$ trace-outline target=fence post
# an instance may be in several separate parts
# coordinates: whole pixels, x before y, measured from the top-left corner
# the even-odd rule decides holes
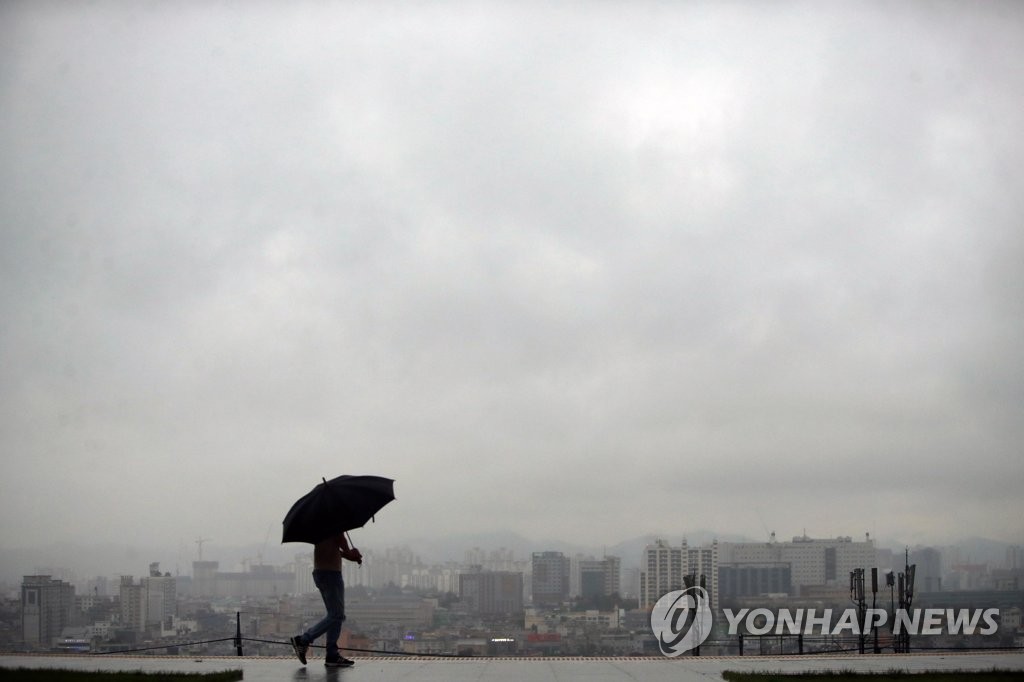
[[[744,644],[744,637],[742,631],[738,636],[739,656],[743,656]]]
[[[240,612],[236,612],[236,632],[234,641],[236,649],[236,655],[240,657],[243,656],[242,642],[241,637],[240,616]]]

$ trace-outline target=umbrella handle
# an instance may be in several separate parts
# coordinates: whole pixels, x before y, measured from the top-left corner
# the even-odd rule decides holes
[[[358,552],[358,549],[354,545],[348,532],[346,531],[344,534],[347,539],[349,550],[354,550]],[[361,554],[360,552],[360,560],[356,563],[361,567],[362,563]]]

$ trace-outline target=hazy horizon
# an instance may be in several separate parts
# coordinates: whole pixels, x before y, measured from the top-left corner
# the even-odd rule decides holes
[[[551,6],[505,2],[406,5],[385,3],[74,3],[33,0],[0,5],[0,549],[77,541],[170,546],[202,536],[278,540],[284,512],[323,477],[369,473],[394,478],[397,499],[377,515],[373,543],[507,529],[528,537],[570,537],[591,546],[646,528],[714,528],[754,538],[875,534],[921,545],[970,535],[1023,544],[1024,321],[1024,5],[1017,3],[604,3]]]
[[[592,546],[576,544],[566,540],[528,538],[506,530],[496,530],[489,533],[432,538],[410,538],[392,543],[381,543],[370,533],[361,533],[354,538],[366,554],[382,554],[392,549],[409,549],[426,564],[463,561],[467,551],[478,548],[486,552],[504,549],[512,551],[516,561],[529,561],[531,552],[552,550],[598,557],[608,554],[619,556],[625,569],[641,565],[642,546],[656,539],[662,539],[677,547],[685,536],[691,545],[703,545],[714,539],[724,542],[760,542],[768,539],[697,530],[681,533],[645,533]],[[159,562],[161,571],[186,576],[192,574],[192,562],[198,560],[196,543],[181,542],[177,547],[137,546],[114,543],[92,546],[87,543],[31,548],[9,548],[0,558],[0,581],[15,585],[25,575],[33,574],[37,570],[74,573],[77,583],[96,577],[123,575],[144,575],[151,562]],[[221,571],[243,570],[246,563],[284,566],[301,554],[311,554],[313,547],[300,543],[276,544],[256,541],[225,545],[208,538],[204,546],[203,560],[219,562]],[[928,546],[942,551],[949,547],[958,547],[966,554],[959,559],[976,563],[1002,563],[1007,543],[979,537],[961,538],[953,542],[916,545],[874,537],[876,549],[892,551],[899,559],[904,549],[913,550]],[[777,542],[787,542],[798,536],[784,536],[777,533]],[[813,537],[817,539],[835,537],[840,534]],[[851,536],[854,541],[862,541],[864,537]]]

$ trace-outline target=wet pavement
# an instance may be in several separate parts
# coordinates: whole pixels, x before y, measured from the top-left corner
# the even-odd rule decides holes
[[[343,682],[375,682],[397,680],[444,682],[491,680],[495,681],[556,682],[630,680],[688,682],[719,680],[724,670],[797,672],[815,670],[845,670],[866,671],[990,670],[994,668],[1024,671],[1024,652],[997,653],[762,657],[600,658],[553,657],[549,658],[459,658],[369,657],[356,659],[355,667],[344,669],[325,669],[322,659],[311,659],[305,667],[293,658],[245,657],[210,657],[195,659],[185,657],[65,655],[53,656],[0,655],[0,667],[61,668],[79,670],[206,672],[241,669],[247,682],[337,680]]]

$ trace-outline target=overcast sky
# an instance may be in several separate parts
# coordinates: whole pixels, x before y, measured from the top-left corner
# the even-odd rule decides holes
[[[1024,542],[1024,6],[1017,2],[600,2],[524,3],[31,2],[0,5],[0,548],[67,542],[189,543],[201,535],[226,544],[278,539],[288,506],[324,476],[369,473],[396,478],[396,496],[361,542],[508,529],[532,538],[610,544],[636,535],[706,529],[723,533],[879,536],[933,542],[971,535]]]

